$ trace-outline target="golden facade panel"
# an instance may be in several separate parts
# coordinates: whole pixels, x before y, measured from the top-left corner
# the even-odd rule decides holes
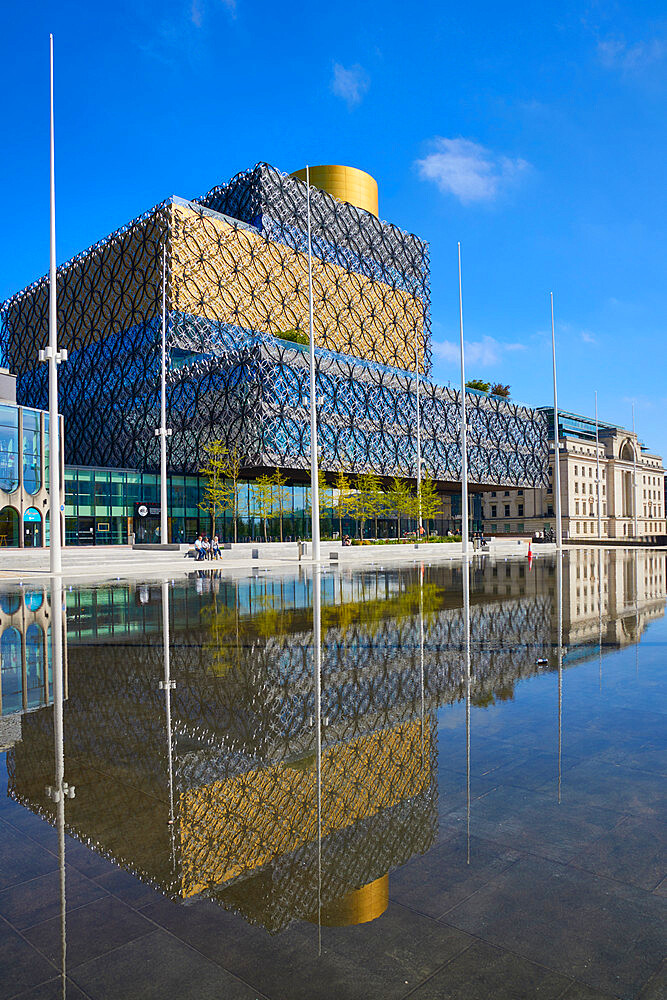
[[[182,205],[174,205],[170,287],[173,308],[178,312],[277,336],[286,331],[309,331],[308,256],[282,243],[270,241],[255,231]],[[423,340],[424,306],[418,297],[315,256],[312,260],[315,343],[318,347],[410,371],[415,371],[415,344]],[[420,370],[424,371],[424,357],[420,356]]]

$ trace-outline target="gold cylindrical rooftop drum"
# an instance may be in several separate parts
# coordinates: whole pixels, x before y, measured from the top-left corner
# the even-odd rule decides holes
[[[321,908],[320,921],[323,926],[351,926],[375,920],[384,913],[388,906],[389,876],[385,874],[374,881],[345,895],[341,899],[328,902]],[[312,922],[318,921],[318,914],[308,918]]]
[[[357,168],[340,165],[318,165],[310,167],[310,184],[329,193],[338,199],[378,216],[378,186],[376,180],[369,174]],[[306,177],[306,168],[294,172],[292,176],[305,181]]]

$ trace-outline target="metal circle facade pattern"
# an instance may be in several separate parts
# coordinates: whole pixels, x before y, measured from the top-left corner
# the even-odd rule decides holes
[[[70,355],[60,372],[61,408],[65,418],[65,461],[75,464],[149,470],[159,468],[159,379],[163,246],[167,250],[168,421],[174,432],[168,442],[168,462],[173,471],[198,472],[206,444],[215,438],[241,447],[247,469],[276,467],[304,474],[310,465],[308,353],[302,342],[308,329],[308,270],[305,183],[260,163],[194,202],[172,197],[58,269],[59,339]],[[428,247],[421,239],[314,188],[311,195],[317,395],[324,398],[319,413],[322,469],[415,477],[417,413],[416,384],[420,380],[419,414],[424,465],[436,480],[456,483],[461,469],[459,393],[431,381],[430,269]],[[547,484],[547,427],[544,415],[521,405],[472,393],[467,396],[470,483],[527,487]],[[48,333],[48,282],[45,277],[7,301],[0,310],[0,350],[18,377],[18,401],[37,407],[48,406],[47,370],[35,361]]]

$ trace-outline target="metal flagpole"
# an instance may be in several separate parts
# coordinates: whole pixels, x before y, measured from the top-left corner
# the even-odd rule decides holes
[[[64,688],[63,665],[63,605],[64,599],[61,580],[54,575],[51,580],[51,650],[53,686],[53,712],[55,763],[54,785],[46,788],[46,795],[56,806],[56,825],[58,832],[59,875],[61,908],[61,981],[63,999],[66,992],[66,876],[65,853],[65,798],[74,799],[76,790],[65,781],[64,744]]]
[[[635,540],[638,538],[637,500],[637,463],[636,461],[637,443],[635,432],[635,405],[633,400],[632,405],[632,431],[634,440],[633,443],[633,528]]]
[[[165,579],[162,584],[163,649],[163,662],[164,676],[159,686],[164,690],[165,698],[165,714],[167,741],[167,754],[169,797],[169,819],[171,846],[171,855],[172,871],[175,871],[176,861],[175,828],[173,758],[172,720],[171,713],[171,692],[175,687],[175,681],[171,680],[170,667],[170,641],[169,618],[169,582]]]
[[[424,729],[425,707],[425,689],[424,666],[424,618],[423,587],[424,567],[422,563],[420,570],[420,664],[420,709],[421,731],[421,763],[423,768],[424,762]]]
[[[470,609],[470,587],[469,564],[465,563],[462,568],[463,572],[463,599],[465,642],[465,707],[466,729],[466,795],[467,833],[467,864],[470,864],[470,815],[471,793],[471,746],[470,742],[471,730],[470,704],[471,700],[471,652]]]
[[[598,413],[597,398],[597,391],[595,391],[595,413],[596,453],[597,475],[597,510],[598,532],[598,537],[602,539],[601,502],[600,471],[599,444]]]
[[[171,435],[171,430],[166,427],[166,242],[163,246],[162,291],[162,327],[161,350],[161,419],[159,431],[155,431],[160,437],[161,512],[160,517],[160,541],[163,545],[169,542],[168,531],[167,450],[167,436]]]
[[[322,700],[321,683],[321,587],[320,566],[315,565],[313,575],[313,664],[315,676],[314,680],[316,743],[316,813],[318,840],[317,862],[318,866],[318,955],[321,955],[322,945],[321,929],[322,905],[322,725],[321,704]]]
[[[415,331],[416,384],[416,439],[417,453],[416,457],[417,463],[416,479],[417,489],[418,515],[418,531],[420,539],[422,534],[423,524],[421,496],[421,475],[422,471],[421,448],[421,427],[420,398],[420,379],[419,362],[418,339],[418,330],[416,326]]]
[[[562,552],[562,525],[560,479],[560,450],[558,425],[559,421],[558,414],[557,391],[556,362],[555,335],[553,299],[553,292],[550,292],[551,310],[552,350],[553,372],[554,412],[554,481],[556,524],[556,539],[558,552]]]
[[[308,273],[309,301],[309,337],[310,359],[310,410],[311,432],[311,486],[312,560],[318,562],[320,557],[319,485],[318,470],[318,446],[316,400],[316,379],[313,308],[312,263],[311,227],[310,194],[309,166],[306,166],[307,202]]]
[[[602,549],[598,548],[598,601],[599,611],[598,615],[599,621],[599,688],[601,692],[602,674],[602,602],[603,598],[602,579]]]
[[[563,645],[562,641],[563,619],[563,583],[562,579],[563,569],[563,560],[559,557],[557,561],[557,626],[558,630],[557,645],[558,667],[558,802],[561,803],[562,763],[562,714],[563,692]]]
[[[49,279],[49,337],[48,348],[40,353],[40,360],[48,361],[49,369],[49,473],[50,479],[49,502],[50,532],[50,573],[59,574],[62,568],[61,549],[61,527],[60,510],[61,506],[60,475],[60,437],[58,397],[58,378],[57,367],[60,362],[66,360],[68,353],[64,350],[59,353],[57,347],[57,292],[55,222],[55,171],[54,124],[53,45],[53,34],[50,38],[50,256]]]
[[[462,294],[461,259],[461,245],[459,241],[458,248],[459,292],[460,318],[460,353],[461,375],[461,465],[462,503],[462,555],[464,559],[468,557],[468,498],[467,467],[467,433],[465,369],[463,323]]]

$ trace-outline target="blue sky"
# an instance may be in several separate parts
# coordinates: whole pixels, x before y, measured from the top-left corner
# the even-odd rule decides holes
[[[426,238],[431,246],[435,376],[445,381],[458,379],[457,240],[462,241],[467,374],[512,384],[514,398],[536,405],[551,402],[549,291],[555,294],[559,360],[559,397],[562,408],[592,414],[594,389],[598,389],[600,418],[628,425],[635,398],[638,432],[650,447],[667,457],[667,282],[664,275],[667,256],[667,13],[663,2],[433,3],[279,4],[246,0],[193,0],[115,4],[35,3],[6,7],[0,49],[0,82],[4,109],[4,154],[0,159],[3,208],[0,224],[0,300],[44,273],[48,264],[48,33],[53,30],[56,47],[58,259],[60,263],[168,195],[194,196],[261,159],[289,172],[309,163],[348,163],[369,171],[379,180],[380,216]]]

